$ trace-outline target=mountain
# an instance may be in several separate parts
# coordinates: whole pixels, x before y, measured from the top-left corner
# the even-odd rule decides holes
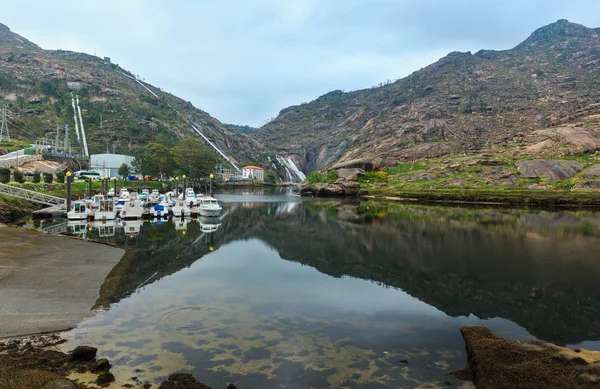
[[[134,148],[155,141],[169,146],[186,136],[198,136],[191,127],[191,122],[227,155],[240,163],[251,160],[253,155],[263,147],[256,141],[222,123],[191,104],[143,81],[137,76],[106,59],[86,54],[60,50],[45,50],[11,31],[7,26],[0,24],[0,105],[6,104],[12,121],[9,125],[12,137],[30,141],[46,135],[53,140],[58,129],[61,141],[64,137],[64,126],[69,123],[71,134],[71,145],[80,147],[76,141],[71,97],[71,93],[79,97],[90,153],[102,152],[109,147],[114,148],[116,152],[131,153]]]
[[[502,51],[482,50],[474,54],[453,52],[429,66],[399,80],[377,87],[349,92],[333,91],[307,103],[283,109],[275,119],[258,129],[251,136],[280,154],[290,158],[305,172],[324,168],[333,164],[359,158],[381,158],[389,165],[408,160],[453,154],[483,152],[516,155],[536,153],[529,146],[540,138],[530,139],[536,130],[552,127],[581,127],[597,138],[600,126],[600,29],[592,29],[563,19],[539,29],[515,48]]]

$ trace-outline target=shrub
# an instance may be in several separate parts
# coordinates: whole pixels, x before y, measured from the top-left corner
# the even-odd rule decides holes
[[[57,171],[59,172],[56,172],[56,182],[59,183],[64,183],[65,181],[65,173],[61,171]]]
[[[41,180],[41,176],[40,172],[36,171],[33,174],[33,179],[32,179],[34,183],[39,183]]]
[[[11,173],[10,169],[6,168],[0,168],[0,182],[5,184],[9,182]]]
[[[14,170],[13,173],[14,181],[18,183],[22,183],[25,181],[23,172],[20,170]]]
[[[333,182],[337,180],[338,178],[338,171],[336,170],[330,170],[327,174],[325,178],[325,180],[329,182]]]
[[[374,171],[370,172],[366,172],[364,176],[359,178],[359,182],[363,183],[368,181],[371,182],[386,182],[388,177],[388,173],[384,171],[379,171],[375,172]]]
[[[322,182],[323,178],[323,175],[321,171],[312,171],[311,174],[310,172],[306,178],[307,185],[308,184],[312,184],[320,182]]]
[[[49,184],[53,182],[53,174],[51,173],[43,173],[44,182]]]

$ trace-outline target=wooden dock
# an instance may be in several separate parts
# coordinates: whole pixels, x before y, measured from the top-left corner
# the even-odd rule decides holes
[[[33,212],[33,218],[35,219],[54,218],[66,217],[66,209],[62,207],[53,206],[47,208],[41,209]]]

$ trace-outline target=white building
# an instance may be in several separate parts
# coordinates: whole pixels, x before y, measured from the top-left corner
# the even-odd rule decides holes
[[[118,154],[95,154],[90,156],[90,167],[91,169],[99,172],[101,176],[115,177],[119,177],[118,170],[124,162],[126,164],[132,169],[132,162],[134,158],[133,156],[124,155]]]
[[[247,179],[253,179],[259,181],[264,181],[264,169],[261,168],[257,166],[250,165],[242,168],[242,176]]]

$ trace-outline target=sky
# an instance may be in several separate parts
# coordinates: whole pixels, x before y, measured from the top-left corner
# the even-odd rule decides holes
[[[451,0],[116,0],[91,0],[81,1],[59,0],[29,0],[26,6],[14,1],[3,5],[0,22],[43,48],[70,50],[111,57],[112,61],[149,82],[190,102],[225,123],[260,126],[286,107],[310,101],[332,90],[352,91],[404,77],[453,51],[502,50],[512,48],[525,39],[536,29],[560,19],[565,19],[594,28],[600,27],[600,1],[596,0]]]

